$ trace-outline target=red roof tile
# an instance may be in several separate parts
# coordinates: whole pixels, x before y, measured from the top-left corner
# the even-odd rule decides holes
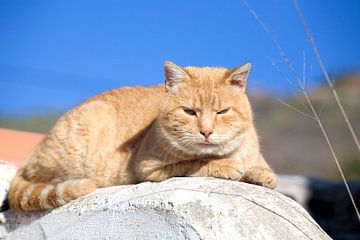
[[[17,165],[21,165],[22,162],[27,158],[34,148],[45,136],[41,134],[28,132],[18,131],[0,128],[0,160],[11,162]]]

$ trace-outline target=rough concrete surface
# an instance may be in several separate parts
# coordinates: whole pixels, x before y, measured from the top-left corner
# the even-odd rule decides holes
[[[289,198],[275,191],[249,184],[212,178],[174,178],[160,183],[153,183],[147,182],[136,185],[122,186],[100,189],[93,193],[76,200],[60,208],[48,212],[15,214],[9,210],[1,213],[0,218],[0,238],[11,239],[330,239],[327,235],[301,206]]]
[[[2,200],[5,200],[6,194],[9,187],[10,182],[14,175],[15,175],[17,168],[15,165],[9,164],[4,162],[0,160],[0,203],[4,201]]]
[[[7,192],[10,184],[11,179],[12,179],[16,172],[17,168],[15,165],[11,164],[5,162],[0,160],[0,205],[1,209],[3,207],[3,203],[6,199]],[[0,224],[0,229],[1,229],[1,225]]]

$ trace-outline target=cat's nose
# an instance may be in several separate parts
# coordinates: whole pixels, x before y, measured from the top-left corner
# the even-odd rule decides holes
[[[204,130],[201,130],[200,133],[201,134],[207,139],[213,132],[212,130],[208,129]]]

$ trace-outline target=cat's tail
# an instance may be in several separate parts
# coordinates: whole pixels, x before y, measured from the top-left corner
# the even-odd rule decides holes
[[[10,208],[15,211],[32,211],[50,209],[63,205],[72,200],[92,192],[97,188],[94,182],[88,179],[80,179],[68,180],[64,182],[56,184],[38,183],[33,183],[28,181],[22,177],[22,171],[20,168],[12,181],[9,189],[8,196]]]

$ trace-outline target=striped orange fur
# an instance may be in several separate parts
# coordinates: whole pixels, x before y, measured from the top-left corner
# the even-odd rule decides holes
[[[45,139],[38,145],[24,165],[18,171],[11,183],[8,196],[11,209],[18,211],[30,211],[55,208],[93,191],[97,188],[148,181],[161,181],[174,176],[209,176],[248,182],[271,188],[275,187],[277,178],[260,153],[258,139],[253,123],[252,111],[245,92],[247,79],[250,69],[250,64],[244,64],[233,69],[202,67],[188,67],[182,68],[170,62],[164,64],[165,72],[165,86],[139,87],[127,87],[108,91],[91,98],[68,112],[61,117]]]
[[[96,185],[90,180],[86,179],[82,179],[68,180],[64,182],[56,184],[34,183],[24,180],[21,175],[22,171],[20,169],[17,174],[13,181],[17,185],[13,185],[13,191],[9,191],[10,206],[12,210],[19,211],[17,210],[32,211],[42,209],[51,209],[62,205],[81,196],[85,195],[92,192],[96,189]]]

